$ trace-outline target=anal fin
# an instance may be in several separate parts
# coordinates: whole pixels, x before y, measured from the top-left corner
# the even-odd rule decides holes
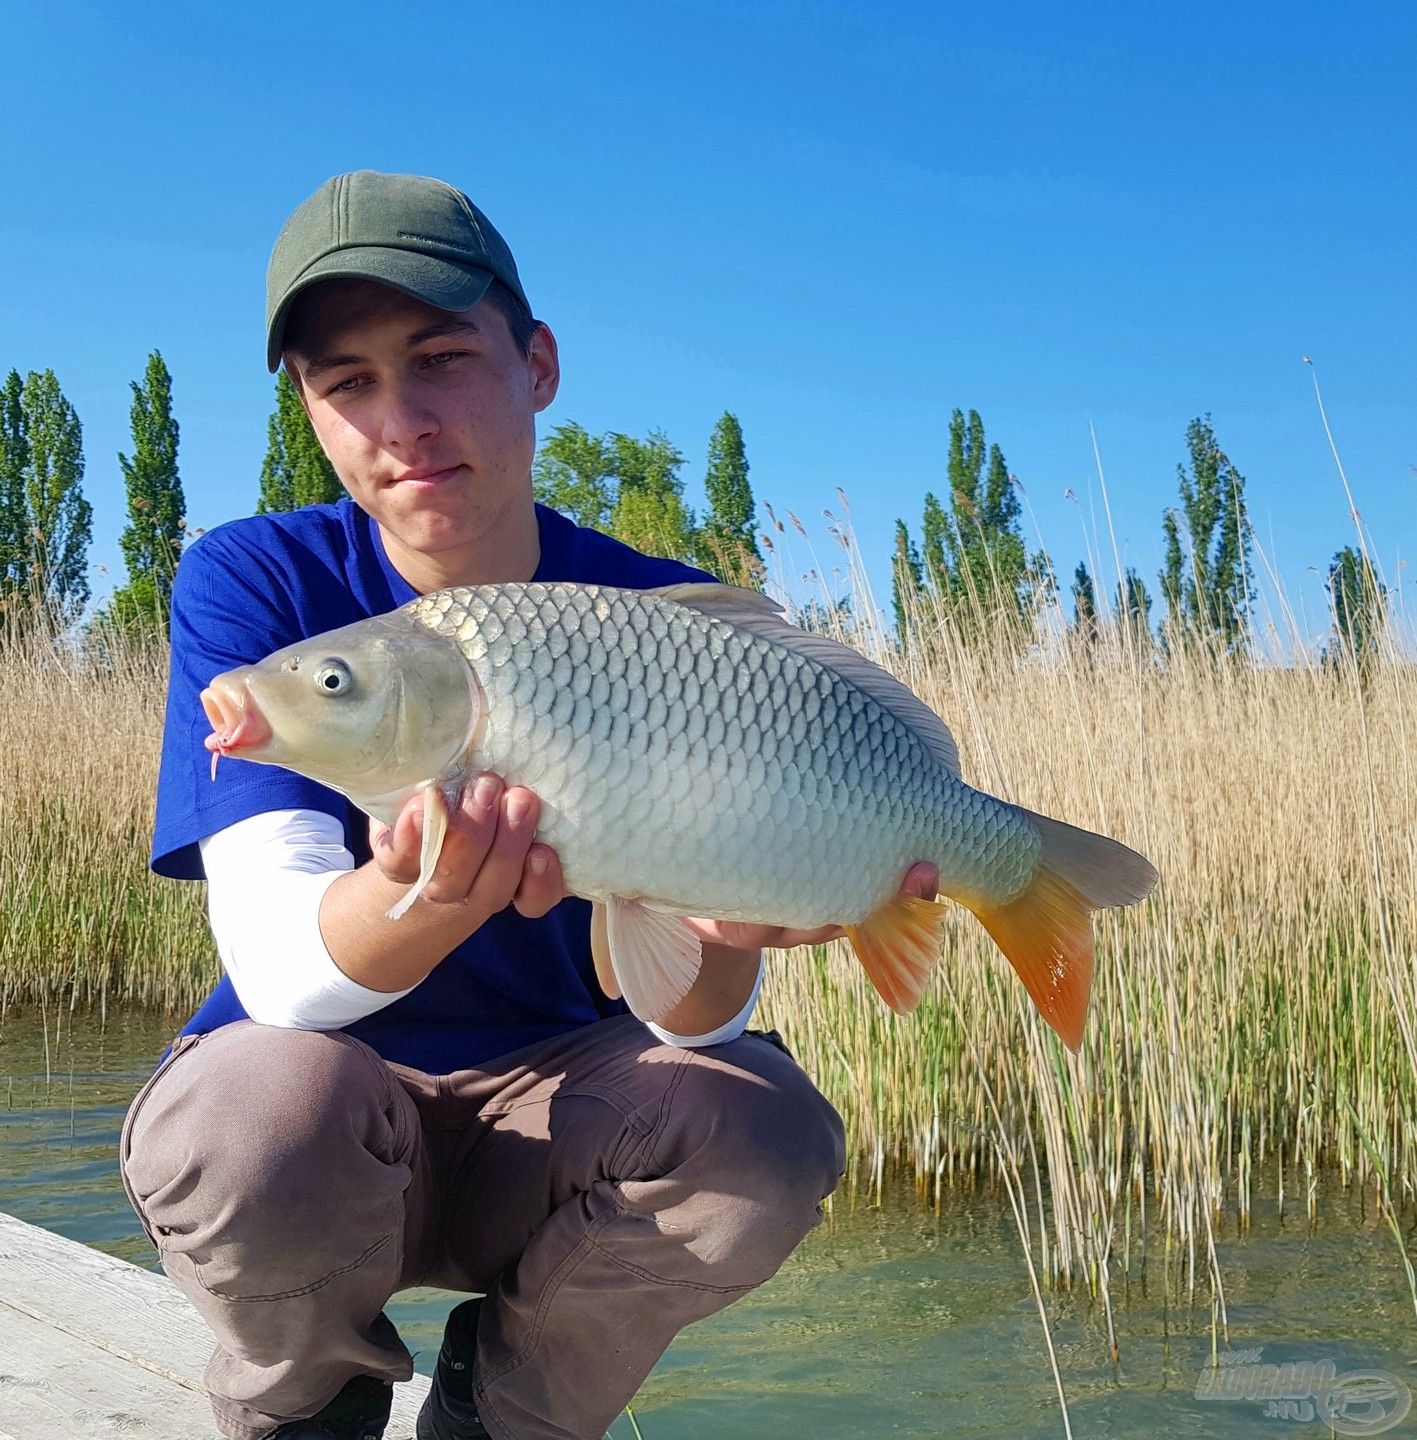
[[[856,955],[878,993],[891,1009],[901,1014],[913,1012],[919,1002],[934,965],[940,954],[948,908],[943,902],[898,894],[857,924],[843,927]]]
[[[615,971],[609,948],[607,906],[600,902],[594,902],[592,908],[590,926],[590,943],[597,978],[604,994],[611,999],[621,998],[621,990]]]
[[[681,917],[650,909],[638,901],[612,895],[606,907],[606,941],[614,975],[631,1011],[642,1021],[658,1021],[685,997],[698,975],[702,960],[700,939]]]

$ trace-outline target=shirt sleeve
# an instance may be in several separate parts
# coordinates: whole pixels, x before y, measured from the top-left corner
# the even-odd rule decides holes
[[[290,809],[252,815],[198,841],[207,875],[209,919],[220,957],[247,1015],[260,1023],[287,1028],[336,1030],[389,1005],[411,991],[383,992],[363,987],[338,968],[324,944],[319,925],[320,902],[332,882],[355,866],[339,822],[318,811]]]
[[[749,998],[745,1006],[733,1019],[705,1034],[693,1036],[682,1036],[668,1031],[654,1023],[647,1022],[647,1028],[664,1043],[684,1048],[700,1048],[730,1041],[742,1035],[756,1007],[763,979],[765,960],[760,950],[757,975]]]
[[[302,619],[288,574],[256,546],[217,531],[202,538],[185,553],[176,572],[171,605],[171,659],[158,782],[151,866],[157,873],[174,878],[203,878],[203,865],[197,841],[261,812],[291,809],[317,810],[345,823],[349,815],[349,803],[334,791],[284,768],[237,760],[224,760],[214,776],[204,741],[211,730],[198,697],[215,676],[231,668],[255,662],[311,633]]]

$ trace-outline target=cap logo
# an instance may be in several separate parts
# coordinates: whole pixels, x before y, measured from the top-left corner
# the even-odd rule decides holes
[[[443,248],[456,250],[471,254],[478,253],[472,247],[441,237],[436,237],[399,230],[398,234],[399,238],[438,246]]]

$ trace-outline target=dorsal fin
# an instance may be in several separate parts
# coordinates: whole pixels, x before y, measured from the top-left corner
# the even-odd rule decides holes
[[[782,618],[782,605],[760,592],[719,583],[696,582],[656,588],[648,593],[725,621],[790,650],[829,669],[874,700],[915,734],[956,779],[961,774],[957,744],[944,722],[906,686],[852,648],[827,637],[800,629]]]
[[[699,611],[726,619],[734,619],[741,614],[780,617],[783,608],[779,603],[760,591],[716,582],[685,582],[652,589],[649,593]]]

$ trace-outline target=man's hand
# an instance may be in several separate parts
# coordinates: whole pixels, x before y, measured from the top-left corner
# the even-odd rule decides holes
[[[696,919],[688,922],[706,943],[723,945],[733,949],[754,950],[765,948],[791,948],[796,946],[822,944],[842,937],[845,933],[842,927],[833,925],[804,930],[747,923]],[[927,862],[917,862],[908,871],[901,884],[899,894],[929,899],[935,898],[938,891],[938,868]]]
[[[539,799],[529,788],[505,785],[499,776],[483,774],[467,787],[458,808],[450,813],[448,827],[435,872],[417,902],[462,907],[476,917],[473,928],[511,904],[526,918],[540,918],[566,896],[558,858],[551,847],[533,840],[539,819]],[[374,859],[383,876],[396,883],[411,884],[418,878],[422,832],[424,797],[418,793],[406,803],[392,828],[372,820],[369,837]]]

